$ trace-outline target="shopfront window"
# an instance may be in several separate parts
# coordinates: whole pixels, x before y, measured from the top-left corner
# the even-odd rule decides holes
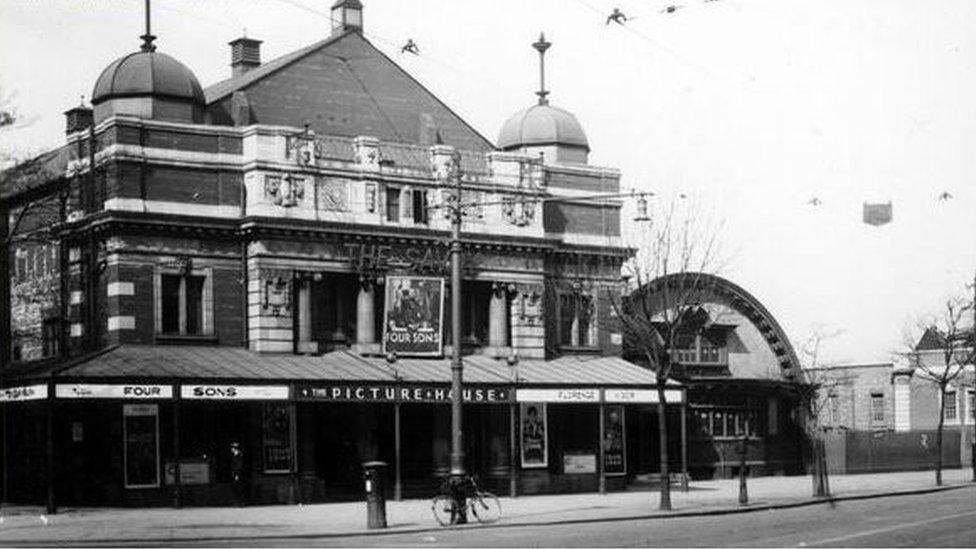
[[[724,396],[691,405],[696,409],[695,414],[697,418],[699,432],[713,438],[732,438],[744,436],[759,437],[761,432],[760,420],[763,416],[762,403],[761,399],[750,397],[744,398],[732,396]]]

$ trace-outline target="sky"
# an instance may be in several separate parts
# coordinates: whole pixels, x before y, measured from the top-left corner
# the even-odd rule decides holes
[[[509,115],[534,103],[538,80],[538,55],[530,46],[542,31],[553,45],[545,58],[551,103],[574,113],[589,136],[591,164],[620,168],[623,187],[654,192],[658,201],[684,193],[722,223],[725,260],[721,275],[744,287],[766,305],[799,350],[815,333],[830,334],[821,344],[820,363],[888,362],[903,346],[904,328],[937,312],[948,297],[970,295],[976,271],[976,31],[976,3],[969,0],[363,0],[365,35],[492,141]],[[88,96],[101,70],[116,58],[137,49],[144,29],[142,0],[7,0],[0,2],[0,97],[30,123],[0,132],[0,150],[25,154],[56,146],[63,142],[63,112]],[[261,40],[265,62],[328,36],[331,0],[152,0],[153,26],[157,47],[190,67],[205,87],[230,75],[228,42],[243,35]],[[892,202],[893,222],[879,227],[861,223],[862,204]],[[605,23],[614,6],[629,16],[625,26]],[[399,53],[408,37],[420,47],[420,56]]]

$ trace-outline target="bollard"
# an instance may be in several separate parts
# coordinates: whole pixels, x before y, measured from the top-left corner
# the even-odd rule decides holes
[[[363,462],[367,510],[367,525],[368,529],[386,528],[387,524],[385,504],[385,480],[387,463],[379,461]]]

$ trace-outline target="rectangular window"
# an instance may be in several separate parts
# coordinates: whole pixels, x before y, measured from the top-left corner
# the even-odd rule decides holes
[[[831,392],[828,397],[829,401],[829,409],[830,413],[829,418],[829,424],[833,426],[840,426],[840,417],[839,398],[836,393]]]
[[[427,194],[426,190],[412,190],[413,212],[413,219],[414,223],[423,224],[428,224]]]
[[[575,321],[575,302],[574,295],[570,294],[564,294],[560,296],[560,326],[561,344],[565,346],[573,346],[573,325]]]
[[[885,422],[885,403],[883,394],[879,393],[871,393],[871,422],[875,424]]]
[[[594,308],[594,298],[590,295],[572,293],[560,295],[560,341],[563,346],[578,347],[590,347],[596,345],[596,340],[594,326],[595,320],[593,316]]]
[[[158,405],[124,405],[123,411],[124,465],[124,480],[126,488],[159,488],[159,458]]]
[[[161,333],[166,334],[180,334],[180,290],[182,282],[182,276],[165,274],[161,276],[161,298],[162,320]]]
[[[42,324],[42,352],[44,357],[53,357],[58,355],[59,351],[59,336],[60,318],[45,318]]]
[[[398,223],[400,219],[400,189],[396,187],[388,187],[385,189],[386,207],[386,218],[388,222]]]
[[[198,274],[184,274],[166,273],[160,274],[157,283],[157,333],[164,335],[189,335],[193,336],[210,335],[212,331],[211,305],[209,276],[205,271]]]
[[[203,292],[205,277],[201,276],[188,276],[184,279],[186,291],[185,289],[186,329],[186,334],[195,335],[203,335]]]
[[[957,395],[956,391],[952,390],[950,391],[946,391],[944,395],[944,419],[947,421],[956,421],[958,417],[957,410]]]

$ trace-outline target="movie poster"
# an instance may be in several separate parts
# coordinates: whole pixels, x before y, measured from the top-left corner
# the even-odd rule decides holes
[[[395,276],[387,276],[385,286],[385,306],[383,348],[384,353],[394,352],[400,356],[441,356],[443,352],[442,328],[444,297],[444,279],[435,277]]]
[[[526,468],[543,468],[548,467],[546,403],[521,403],[521,418],[520,429],[521,467]]]
[[[288,402],[265,402],[263,406],[264,464],[264,473],[288,473],[294,471],[295,455],[293,441],[293,407]]]
[[[603,462],[605,474],[609,476],[626,474],[626,451],[624,406],[607,406],[604,415],[604,443],[603,447],[604,457]]]

